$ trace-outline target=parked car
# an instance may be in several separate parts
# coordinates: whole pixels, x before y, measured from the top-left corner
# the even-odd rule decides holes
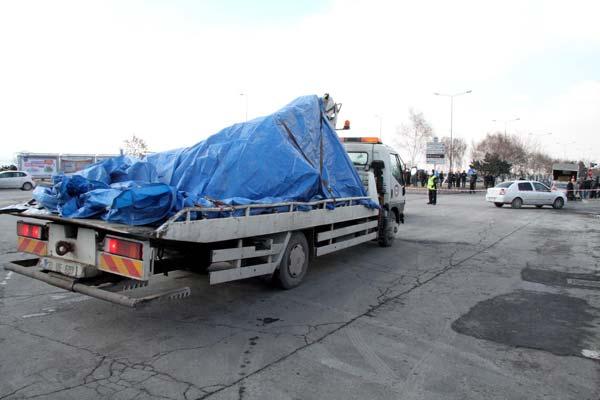
[[[24,190],[31,190],[35,187],[35,183],[32,178],[27,172],[21,171],[0,171],[0,188],[16,188]]]
[[[494,203],[497,207],[501,207],[505,204],[509,204],[514,208],[521,208],[522,205],[534,205],[540,209],[545,205],[551,205],[554,209],[559,209],[563,207],[567,200],[566,194],[561,191],[553,191],[545,185],[537,181],[529,181],[523,180],[521,181],[510,181],[501,183],[492,188],[487,189],[486,197],[486,201]]]
[[[552,184],[552,190],[554,191],[558,191],[563,192],[566,196],[567,194],[567,188],[568,182],[556,181]]]

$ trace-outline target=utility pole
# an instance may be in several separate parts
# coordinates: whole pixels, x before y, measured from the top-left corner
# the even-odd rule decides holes
[[[504,135],[506,138],[507,134],[507,124],[513,122],[520,121],[520,117],[515,117],[517,118],[506,120],[497,120],[495,119],[491,121],[495,123],[499,122],[503,122],[504,124]]]
[[[436,92],[435,91],[434,95],[439,96],[450,97],[450,152],[449,156],[450,170],[452,170],[453,166],[453,144],[454,146],[453,139],[453,103],[454,97],[458,96],[472,93],[472,90],[468,90],[466,91],[453,94],[444,94]]]

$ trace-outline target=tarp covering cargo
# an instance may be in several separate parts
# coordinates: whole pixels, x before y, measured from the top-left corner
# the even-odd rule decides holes
[[[125,156],[116,157],[95,164],[71,176],[55,175],[52,188],[37,187],[33,197],[48,210],[69,218],[100,218],[107,221],[136,225],[152,224],[163,220],[184,207],[197,206],[212,207],[216,205],[269,204],[292,201],[306,202],[323,199],[367,196],[359,177],[332,127],[324,115],[322,101],[316,96],[305,96],[297,99],[274,114],[231,126],[190,147],[152,154],[141,160]],[[377,207],[374,202],[367,200],[364,206]]]

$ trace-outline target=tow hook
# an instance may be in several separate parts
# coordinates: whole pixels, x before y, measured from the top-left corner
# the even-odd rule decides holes
[[[64,241],[58,241],[55,247],[56,254],[60,256],[63,256],[70,252],[74,251],[74,247],[72,243]]]

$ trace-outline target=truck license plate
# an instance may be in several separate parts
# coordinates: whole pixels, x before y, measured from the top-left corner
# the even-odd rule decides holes
[[[82,264],[76,262],[45,258],[41,258],[39,263],[40,269],[56,272],[70,277],[79,278],[91,277],[98,274],[98,270],[93,266]]]

